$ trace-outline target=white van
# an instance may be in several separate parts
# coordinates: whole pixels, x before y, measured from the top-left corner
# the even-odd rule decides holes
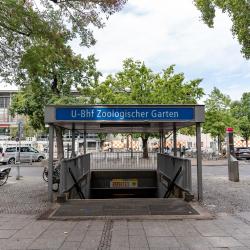
[[[45,159],[45,154],[39,152],[39,151],[32,147],[26,146],[21,146],[20,149],[20,162],[43,161],[41,160]],[[0,163],[7,164],[15,164],[16,161],[19,161],[19,147],[9,146],[11,147],[0,147]]]

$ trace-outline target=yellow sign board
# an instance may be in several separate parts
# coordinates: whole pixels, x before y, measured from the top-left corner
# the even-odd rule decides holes
[[[138,179],[112,179],[110,182],[110,187],[113,188],[134,188],[138,187]]]

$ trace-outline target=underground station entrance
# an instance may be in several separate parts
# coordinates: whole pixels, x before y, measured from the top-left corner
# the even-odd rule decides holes
[[[190,201],[194,198],[192,190],[192,171],[191,160],[177,156],[177,133],[179,129],[190,126],[195,126],[196,130],[197,174],[197,190],[195,200],[202,200],[202,172],[201,149],[201,124],[204,120],[204,105],[98,105],[68,106],[48,105],[45,110],[45,121],[49,126],[49,168],[48,193],[50,202],[54,202],[53,187],[53,174],[54,138],[56,126],[72,131],[72,154],[70,158],[61,160],[60,165],[60,176],[59,191],[57,195],[58,204],[49,218],[81,218],[100,217],[152,216],[163,216],[167,215],[174,216],[200,216],[199,208]],[[138,133],[142,134],[159,133],[160,147],[159,152],[149,153],[147,158],[141,151],[107,152],[99,152],[87,153],[86,144],[87,133],[100,133],[127,134]],[[81,154],[75,155],[75,132],[84,133],[84,148]],[[169,154],[164,154],[164,136],[170,131],[173,135],[173,152]]]

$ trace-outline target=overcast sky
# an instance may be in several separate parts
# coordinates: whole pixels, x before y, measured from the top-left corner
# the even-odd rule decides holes
[[[111,16],[106,22],[106,27],[100,30],[94,29],[94,35],[97,40],[97,44],[91,48],[79,48],[77,40],[71,44],[76,52],[85,56],[89,54],[95,54],[98,61],[98,69],[105,75],[119,71],[122,67],[122,61],[129,57],[134,59],[143,61],[156,72],[158,72],[172,64],[176,64],[176,72],[184,72],[187,79],[203,78],[202,86],[208,95],[215,85],[224,93],[229,95],[233,99],[240,99],[243,92],[250,92],[250,61],[245,60],[240,52],[240,47],[236,39],[233,39],[230,29],[231,22],[228,16],[218,11],[214,29],[208,28],[200,19],[200,14],[193,4],[191,0],[129,0],[122,11]]]
[[[200,14],[193,4],[191,0],[129,0],[121,12],[117,13],[109,18],[104,29],[95,30],[94,34],[97,40],[97,44],[90,49],[84,49],[78,48],[75,42],[74,46],[77,52],[81,51],[83,55],[94,53],[99,60],[98,67],[104,74],[113,73],[120,70],[124,59],[130,57],[143,61],[156,72],[158,72],[172,64],[176,64],[176,72],[184,72],[187,79],[202,78],[204,79],[201,85],[208,94],[214,86],[218,87],[224,93],[230,95],[232,99],[240,99],[242,92],[250,92],[250,62],[244,59],[240,51],[240,47],[236,39],[233,39],[230,29],[231,22],[228,16],[218,11],[214,29],[208,28],[200,19]]]

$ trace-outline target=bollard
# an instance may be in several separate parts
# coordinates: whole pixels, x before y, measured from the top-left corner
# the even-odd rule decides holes
[[[237,160],[232,156],[230,156],[229,169],[229,180],[235,182],[239,182],[239,164],[238,160]]]

